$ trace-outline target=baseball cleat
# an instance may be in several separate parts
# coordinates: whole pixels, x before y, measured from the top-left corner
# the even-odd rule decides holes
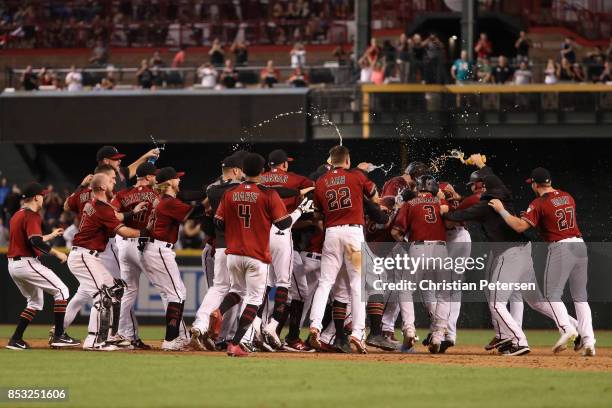
[[[218,308],[210,314],[209,323],[208,333],[210,333],[210,337],[214,340],[218,339],[220,335],[221,330],[223,321],[223,316]]]
[[[274,352],[276,351],[271,345],[266,342],[261,334],[257,331],[255,331],[255,334],[253,338],[253,344],[259,351],[264,352]]]
[[[584,346],[584,351],[583,349],[582,355],[585,357],[592,357],[596,355],[595,346],[593,345],[588,345]]]
[[[584,344],[582,341],[582,337],[579,333],[578,335],[574,340],[574,351],[577,352],[584,348]]]
[[[374,335],[370,334],[366,339],[365,343],[370,346],[378,348],[387,351],[397,351],[397,344],[390,341],[382,335]]]
[[[121,349],[115,345],[109,344],[105,342],[101,343],[97,343],[92,346],[83,346],[83,349],[87,351],[116,351]]]
[[[497,349],[498,352],[502,352],[501,351],[506,349],[512,345],[512,340],[510,339],[498,339],[491,350],[493,349]]]
[[[336,337],[334,340],[333,346],[337,352],[348,354],[352,354],[352,350],[350,345],[346,338]]]
[[[364,341],[354,336],[350,336],[349,340],[351,345],[355,346],[357,353],[363,354],[367,354],[367,349],[366,345]]]
[[[403,337],[402,347],[406,349],[410,349],[413,348],[416,343],[417,339],[415,333],[413,329],[405,329],[402,331]]]
[[[257,351],[257,349],[252,343],[244,341],[241,341],[239,345],[242,350],[248,353],[253,353]]]
[[[338,351],[334,346],[322,341],[320,342],[321,346],[320,349],[316,350],[319,352],[330,353],[337,353]]]
[[[202,351],[206,350],[205,349],[204,345],[202,344],[201,339],[202,334],[198,328],[194,327],[190,328],[191,337],[189,345],[193,350]]]
[[[314,352],[315,350],[300,339],[287,339],[286,337],[285,342],[283,345],[283,349],[286,351],[293,352]]]
[[[312,327],[309,329],[310,333],[309,342],[312,347],[317,350],[321,349],[320,333],[319,329],[315,328],[316,327]]]
[[[64,333],[60,336],[54,336],[52,341],[50,345],[52,348],[56,348],[75,347],[81,345],[80,341],[70,337],[67,333]]]
[[[497,337],[493,337],[490,341],[489,343],[484,346],[484,349],[488,351],[492,350],[497,347],[497,344],[501,339]]]
[[[557,354],[567,349],[567,346],[570,341],[574,341],[578,334],[575,329],[572,328],[566,332],[561,335],[559,339],[552,348],[553,353]]]
[[[428,347],[430,343],[432,340],[432,334],[430,331],[422,342],[422,345]]]
[[[137,339],[133,341],[132,340],[131,345],[132,349],[137,350],[151,350],[152,348],[150,345],[146,344],[140,339]]]
[[[504,350],[501,354],[505,356],[518,356],[530,353],[530,348],[527,346],[522,346],[512,345],[512,346]]]
[[[227,340],[223,339],[215,343],[215,351],[226,351],[227,349],[227,344],[228,344]]]
[[[165,351],[183,351],[183,350],[185,346],[185,341],[180,337],[178,337],[170,341],[166,340],[163,341],[161,348]]]
[[[395,332],[393,331],[383,331],[383,335],[386,340],[397,345],[400,343],[395,336]]]
[[[441,346],[441,342],[432,339],[429,343],[428,345],[428,349],[431,354],[437,354],[440,352]]]
[[[282,342],[276,332],[276,329],[270,326],[271,325],[266,325],[263,329],[262,331],[264,336],[264,338],[270,345],[276,349],[280,349],[282,345]]]
[[[5,347],[5,348],[13,350],[26,350],[31,349],[30,345],[22,339],[10,339],[8,343]]]
[[[107,344],[111,344],[121,348],[124,347],[129,347],[131,344],[131,342],[123,336],[119,334],[115,334],[117,335],[109,336],[106,342]]]
[[[228,343],[227,350],[227,355],[231,357],[248,357],[250,353],[247,352],[243,350],[240,346],[241,345],[236,345],[232,343]]]
[[[49,329],[48,336],[48,343],[50,346],[52,342],[55,335],[55,327],[54,325]]]
[[[443,340],[440,345],[440,348],[439,353],[442,354],[449,348],[453,347],[455,344],[453,341],[449,340]]]

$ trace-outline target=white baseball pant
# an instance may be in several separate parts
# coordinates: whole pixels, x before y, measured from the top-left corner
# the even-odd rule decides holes
[[[363,338],[365,329],[366,303],[362,300],[361,257],[361,246],[364,241],[363,228],[359,226],[342,225],[326,228],[321,264],[321,277],[313,300],[311,312],[311,327],[321,330],[321,324],[329,294],[337,279],[342,266],[346,267],[350,285],[350,298],[352,306],[353,326],[351,335],[359,339]]]
[[[471,251],[471,238],[467,229],[461,226],[458,226],[451,230],[447,230],[446,239],[447,244],[448,256],[453,259],[470,257]],[[461,305],[461,290],[451,291],[450,298],[451,302],[447,328],[446,339],[455,343],[457,335],[457,322],[459,317]],[[454,271],[452,276],[455,281],[460,279],[464,281],[464,274]]]
[[[143,261],[143,254],[138,248],[138,238],[130,238],[126,239],[121,237],[116,242],[118,251],[121,274],[121,278],[127,283],[121,302],[121,306],[119,322],[118,333],[129,340],[136,340],[139,338],[138,333],[138,323],[134,312],[134,308],[137,298],[141,273],[144,272]]]
[[[227,263],[227,256],[225,253],[226,248],[216,248],[214,259],[214,272],[213,285],[209,289],[203,299],[196,313],[196,318],[192,326],[203,332],[208,330],[210,314],[219,307],[225,295],[229,292],[231,285],[231,281]]]
[[[8,265],[8,271],[15,284],[27,301],[27,308],[39,311],[43,309],[45,292],[53,296],[55,300],[67,300],[69,297],[69,291],[67,287],[55,273],[40,262],[37,258],[31,257],[21,257],[21,260],[14,260],[9,258]]]
[[[266,289],[266,283],[269,265],[257,259],[247,256],[227,254],[227,263],[228,269],[232,278],[232,282],[230,291],[240,295],[244,305],[248,304],[258,306],[262,304]]]
[[[309,312],[311,307],[314,294],[318,286],[318,282],[320,278],[321,254],[317,253],[303,251],[299,253],[302,261],[304,275],[307,281],[307,287],[306,296],[304,300],[304,306],[300,326],[304,324],[305,320],[309,318]]]

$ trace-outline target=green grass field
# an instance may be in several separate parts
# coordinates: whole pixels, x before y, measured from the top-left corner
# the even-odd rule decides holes
[[[232,359],[221,355],[145,353],[132,352],[124,353],[62,352],[50,350],[36,350],[17,352],[1,349],[0,354],[0,387],[68,387],[69,403],[0,403],[0,407],[6,406],[135,407],[352,407],[404,407],[408,406],[447,407],[610,407],[612,399],[612,370],[595,372],[521,368],[485,367],[436,364],[410,363],[410,357],[400,362],[354,361],[331,360],[317,357],[293,359],[283,358],[260,358]],[[464,344],[482,345],[490,338],[491,332],[478,330],[462,330],[459,339]],[[557,338],[553,331],[532,331],[527,333],[533,346],[548,345]],[[27,339],[46,338],[48,326],[32,326],[26,331]],[[160,339],[163,332],[161,327],[142,327],[141,334],[144,339]],[[602,332],[598,334],[598,347],[612,347],[612,332]],[[11,333],[12,327],[0,326],[1,345]],[[70,335],[83,338],[85,327],[75,327]]]

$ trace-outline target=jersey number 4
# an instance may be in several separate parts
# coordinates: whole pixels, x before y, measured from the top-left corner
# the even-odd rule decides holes
[[[574,218],[574,208],[568,207],[570,208],[565,208],[556,210],[555,213],[557,220],[559,231],[563,231],[569,229],[574,228],[575,224]]]
[[[238,207],[239,216],[242,220],[244,229],[245,228],[250,228],[251,214],[251,206],[246,204],[239,204]]]
[[[341,187],[337,191],[331,189],[326,191],[325,194],[327,201],[329,211],[335,211],[341,209],[348,208],[352,206],[350,190],[348,187]]]

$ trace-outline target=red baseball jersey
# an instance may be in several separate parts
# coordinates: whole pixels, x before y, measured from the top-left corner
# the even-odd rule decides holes
[[[340,168],[335,168],[322,176],[316,181],[314,200],[316,208],[324,214],[326,228],[347,224],[355,224],[364,225],[363,196],[372,197],[376,192],[376,185],[371,181],[359,170],[348,170]]]
[[[21,208],[10,218],[9,229],[10,233],[9,238],[9,244],[7,258],[22,257],[35,257],[40,255],[40,251],[36,249],[30,244],[29,239],[34,236],[43,236],[41,226],[42,220],[39,213],[26,208]]]
[[[381,197],[394,197],[398,195],[402,190],[409,187],[408,183],[402,176],[398,176],[390,179],[384,184],[382,190]]]
[[[91,188],[87,187],[87,188],[77,191],[70,195],[67,199],[68,206],[71,211],[80,215],[86,203],[90,202],[94,198]]]
[[[109,238],[115,235],[116,231],[125,225],[114,215],[116,210],[110,203],[94,199],[86,203],[81,214],[81,220],[79,230],[75,236],[72,245],[100,252],[105,250]]]
[[[139,230],[147,227],[155,205],[159,198],[158,194],[149,186],[135,186],[120,191],[116,194],[112,201],[113,206],[117,208],[119,212],[127,212],[132,210],[141,202],[147,202],[146,210],[144,210],[134,215],[130,221],[126,223],[127,226]]]
[[[276,191],[251,182],[246,182],[226,190],[214,217],[225,223],[226,254],[246,256],[257,259],[265,263],[271,263],[271,257],[269,249],[269,237],[272,224],[280,221],[289,216],[282,200]]]
[[[392,226],[405,234],[407,233],[409,242],[420,241],[446,241],[446,229],[440,211],[440,206],[447,203],[431,195],[431,193],[419,193],[419,195],[411,200],[403,204]]]
[[[548,242],[554,242],[573,237],[581,237],[581,233],[578,227],[576,219],[576,205],[574,199],[569,193],[560,190],[556,190],[539,197],[532,201],[525,213],[521,214],[521,218],[537,229],[544,240]]]
[[[299,190],[314,186],[314,182],[308,178],[291,172],[287,172],[278,168],[274,168],[267,172],[261,175],[261,184],[272,187],[282,187],[297,190]],[[282,199],[288,212],[290,213],[294,211],[300,203],[300,196],[290,197]]]
[[[482,193],[478,192],[464,198],[456,207],[452,206],[450,207],[454,210],[463,210],[468,208],[474,205],[480,201],[481,194]]]
[[[151,217],[153,225],[151,232],[151,237],[158,240],[174,244],[178,239],[179,226],[187,219],[194,207],[186,203],[175,197],[165,194],[158,200]]]

